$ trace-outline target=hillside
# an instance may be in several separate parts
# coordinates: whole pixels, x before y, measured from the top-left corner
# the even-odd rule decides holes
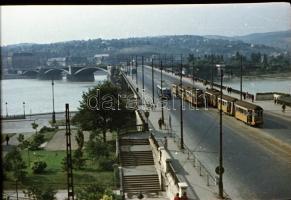
[[[239,40],[248,43],[254,44],[258,44],[270,46],[282,49],[291,51],[291,28],[290,30],[284,31],[273,32],[261,33],[257,33],[241,36],[228,37],[224,36],[214,35],[209,35],[205,36],[206,38],[213,39],[221,39],[234,41],[235,40]]]
[[[241,41],[236,40],[218,39],[213,39],[200,36],[188,35],[177,35],[175,36],[143,37],[139,38],[116,39],[108,40],[99,39],[72,41],[47,44],[23,44],[5,46],[1,48],[2,52],[2,56],[8,56],[16,52],[30,52],[45,58],[67,56],[78,56],[91,57],[96,54],[107,53],[111,55],[131,55],[142,54],[146,55],[159,54],[193,54],[196,56],[202,56],[205,54],[219,54],[228,57],[232,56],[238,51],[247,56],[254,52],[259,52],[267,54],[280,53],[283,51],[277,48],[271,47],[264,45],[255,45]]]

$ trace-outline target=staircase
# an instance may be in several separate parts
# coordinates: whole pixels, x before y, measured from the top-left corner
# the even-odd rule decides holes
[[[156,192],[160,191],[159,180],[158,176],[157,174],[154,174],[150,175],[139,175],[125,176],[123,177],[124,185],[124,191],[128,193],[138,193],[142,191],[143,193],[146,192]]]
[[[121,165],[123,169],[123,190],[125,193],[138,194],[139,192],[146,193],[157,193],[162,190],[160,188],[159,178],[154,165],[154,161],[151,149],[150,151],[149,140],[146,138],[142,138],[134,139],[129,138],[125,139],[120,139],[119,143],[121,147],[120,158]]]
[[[121,157],[121,162],[122,166],[131,166],[148,165],[154,165],[154,161],[153,159],[152,152],[150,151],[135,151],[131,152],[122,152]]]

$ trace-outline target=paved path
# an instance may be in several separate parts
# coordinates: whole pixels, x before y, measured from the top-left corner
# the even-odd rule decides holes
[[[200,176],[199,166],[193,167],[193,158],[188,159],[188,154],[182,152],[178,147],[178,143],[174,142],[174,138],[170,136],[172,136],[170,131],[168,130],[169,126],[168,127],[169,122],[166,117],[165,120],[166,125],[159,129],[158,122],[157,122],[160,117],[160,112],[150,112],[149,119],[151,123],[150,127],[153,131],[160,145],[164,145],[164,136],[167,136],[168,146],[168,152],[170,156],[173,160],[173,165],[177,173],[180,180],[185,182],[189,185],[187,190],[189,199],[194,200],[198,199],[203,200],[205,199],[210,200],[219,199],[217,196],[217,186],[215,186],[214,182],[209,179],[210,186],[207,186],[207,177],[205,172],[202,172],[202,176]],[[166,112],[164,116],[168,116]]]

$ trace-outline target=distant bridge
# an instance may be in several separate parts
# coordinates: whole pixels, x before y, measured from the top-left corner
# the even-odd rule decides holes
[[[59,68],[55,67],[45,67],[37,69],[31,69],[22,71],[22,75],[24,75],[28,77],[36,78],[36,77],[43,80],[48,80],[55,79],[53,80],[62,79],[63,75],[67,76],[67,80],[74,81],[94,81],[94,72],[98,71],[99,70],[107,73],[109,72],[105,69],[98,67],[75,66],[70,66],[68,67]]]

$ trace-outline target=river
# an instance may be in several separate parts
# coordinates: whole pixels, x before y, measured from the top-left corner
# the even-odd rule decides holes
[[[10,79],[6,80],[1,80],[1,115],[6,115],[6,101],[7,103],[7,109],[8,115],[15,115],[24,113],[24,109],[23,102],[25,102],[25,110],[26,114],[43,113],[52,112],[52,82],[49,80],[27,79]],[[82,93],[88,91],[89,88],[96,86],[99,82],[107,79],[107,75],[95,75],[95,82],[70,82],[66,80],[54,80],[54,89],[55,111],[60,112],[65,111],[65,104],[69,103],[70,107],[70,111],[77,111],[78,106],[82,96]]]
[[[23,114],[24,112],[23,102],[25,102],[25,110],[26,114],[43,113],[52,112],[52,90],[51,81],[46,80],[28,79],[11,79],[9,80],[2,80],[1,108],[1,115],[6,115],[6,101],[7,103],[7,111],[9,115]],[[95,75],[95,82],[69,82],[65,80],[57,80],[54,85],[55,107],[55,112],[63,112],[65,109],[65,104],[70,103],[70,111],[76,111],[79,105],[79,101],[81,100],[82,93],[87,91],[88,89],[98,84],[99,82],[107,79],[107,75]],[[259,77],[255,78],[243,78],[243,90],[250,93],[265,92],[272,92],[274,91],[287,93],[291,94],[291,77],[273,78],[268,78]],[[240,80],[236,78],[231,80],[225,80],[225,85],[229,86],[236,89],[240,89]]]

